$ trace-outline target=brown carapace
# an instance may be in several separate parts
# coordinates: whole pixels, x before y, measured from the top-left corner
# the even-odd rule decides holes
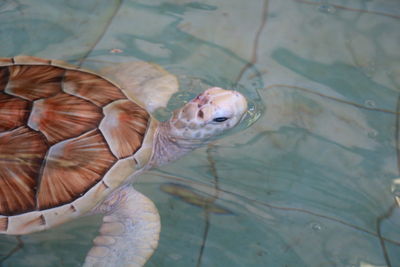
[[[141,146],[149,121],[149,115],[147,111],[127,98],[119,88],[109,81],[96,74],[78,69],[71,69],[53,65],[51,62],[21,64],[11,61],[6,64],[0,68],[0,215],[11,216],[37,210],[43,210],[71,202],[81,196],[95,184],[100,182],[109,169],[120,159],[133,155]]]

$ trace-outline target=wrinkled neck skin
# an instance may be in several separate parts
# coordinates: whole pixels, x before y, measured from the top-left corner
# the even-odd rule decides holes
[[[150,167],[158,167],[175,160],[181,157],[187,153],[207,143],[207,140],[200,140],[186,139],[180,136],[174,136],[171,130],[170,120],[165,122],[160,122],[157,130],[155,134],[154,145],[154,150],[152,158],[149,163]]]

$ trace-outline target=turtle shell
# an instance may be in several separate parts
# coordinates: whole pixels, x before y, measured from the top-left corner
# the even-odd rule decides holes
[[[60,62],[24,56],[0,59],[0,233],[21,234],[45,229],[83,214],[90,210],[137,170],[144,166],[151,154],[153,133],[156,126],[148,112],[125,95],[121,88],[100,75]]]

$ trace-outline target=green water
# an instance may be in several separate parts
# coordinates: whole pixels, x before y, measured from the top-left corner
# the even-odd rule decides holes
[[[61,59],[93,69],[124,61],[143,60],[156,62],[178,76],[181,82],[181,91],[173,97],[167,109],[158,111],[157,116],[165,120],[171,110],[209,85],[239,89],[250,99],[251,109],[241,129],[161,169],[154,170],[139,178],[134,186],[153,200],[161,213],[162,229],[159,248],[146,266],[342,266],[347,267],[400,266],[400,211],[396,196],[400,199],[399,126],[400,94],[400,2],[396,0],[250,0],[165,1],[55,0],[49,1],[5,0],[0,3],[0,55],[9,57],[22,54]],[[24,246],[3,262],[3,266],[80,266],[100,225],[100,217],[89,217],[71,222],[46,232],[22,236]],[[18,243],[14,237],[0,235],[0,258],[8,254]]]

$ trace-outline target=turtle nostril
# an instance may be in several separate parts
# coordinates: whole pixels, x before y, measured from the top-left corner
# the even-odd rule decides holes
[[[204,113],[201,109],[198,113],[198,117],[203,118],[204,117]]]

